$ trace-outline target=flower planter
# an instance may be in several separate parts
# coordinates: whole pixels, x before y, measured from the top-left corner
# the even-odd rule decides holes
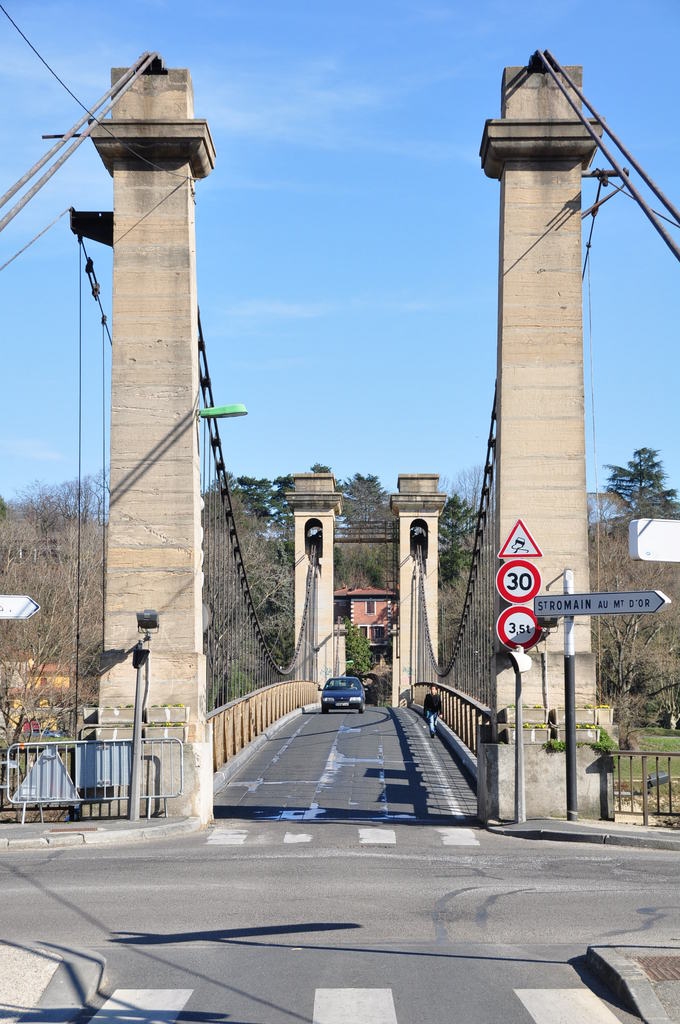
[[[526,706],[522,706],[522,713],[523,723],[535,723],[541,726],[545,726],[547,719],[547,711],[542,707]],[[509,724],[514,724],[516,720],[516,709],[513,707],[503,708],[498,717],[499,723],[506,722]]]
[[[576,733],[576,743],[588,743],[590,744],[598,742],[600,738],[600,729],[594,725],[590,727],[577,724]],[[566,727],[560,726],[557,730],[557,740],[566,741]]]
[[[98,724],[101,726],[111,725],[115,726],[127,724],[132,725],[134,718],[134,707],[100,707],[98,709]]]
[[[144,726],[144,737],[147,739],[154,739],[177,738],[184,742],[186,741],[186,727],[178,724],[152,723]]]
[[[551,737],[551,729],[545,726],[534,725],[530,723],[522,729],[523,743],[532,743],[543,744],[549,741]],[[514,744],[516,729],[510,726],[507,730],[509,744]]]
[[[603,706],[595,707],[596,724],[609,729],[613,724],[613,708],[608,706]]]
[[[155,724],[164,722],[185,724],[188,720],[189,707],[185,706],[154,705],[148,708],[147,718]]]
[[[132,734],[133,730],[131,724],[122,724],[115,726],[106,725],[95,727],[94,731],[97,740],[132,740]]]
[[[596,726],[596,709],[592,707],[590,708],[575,708],[575,720],[577,724],[591,725]],[[565,721],[565,709],[561,707],[551,709],[550,716],[550,722],[563,728]]]

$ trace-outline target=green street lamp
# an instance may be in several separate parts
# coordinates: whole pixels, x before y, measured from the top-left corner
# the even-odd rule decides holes
[[[206,419],[212,419],[236,417],[247,415],[247,410],[245,404],[233,404],[216,407],[212,407],[200,409],[198,413],[199,418]]]

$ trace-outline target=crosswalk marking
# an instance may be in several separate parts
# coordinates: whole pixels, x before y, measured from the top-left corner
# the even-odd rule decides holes
[[[284,836],[284,843],[290,844],[311,842],[312,838],[312,834],[300,833],[294,833],[286,832]]]
[[[376,828],[373,827],[369,828],[359,828],[358,832],[361,844],[369,844],[392,845],[396,845],[396,833],[392,829]]]
[[[617,1019],[601,1000],[588,989],[583,987],[564,989],[515,989],[516,994],[533,1019],[538,1024],[583,1024],[584,1020],[591,1024],[617,1024]]]
[[[472,846],[479,846],[479,841],[476,837],[473,830],[468,828],[437,828],[436,831],[440,834],[443,845]]]
[[[474,829],[457,826],[430,828],[421,833],[423,838],[433,834],[437,835],[442,845],[452,847],[478,847],[480,843]],[[249,840],[251,831],[247,828],[225,827],[217,826],[207,833],[206,842],[213,845],[242,846]],[[356,828],[356,834],[361,845],[397,846],[397,835],[395,830],[377,825]],[[280,834],[256,835],[253,840],[260,845],[274,845],[281,841],[287,845],[308,844],[321,837],[310,833],[286,831],[282,840]],[[409,839],[413,837],[413,833],[409,833]]]
[[[114,1021],[124,1021],[129,1024],[172,1024],[180,1014],[193,993],[193,989],[117,989],[94,1016],[91,1021],[110,1024]]]
[[[316,989],[313,1014],[313,1024],[398,1024],[391,989],[340,988],[342,989]]]
[[[244,843],[248,836],[248,831],[243,829],[217,828],[212,831],[207,840],[208,844],[229,845],[240,845]]]

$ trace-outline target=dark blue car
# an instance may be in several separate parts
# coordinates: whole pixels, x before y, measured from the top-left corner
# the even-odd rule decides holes
[[[365,706],[365,693],[363,685],[357,677],[352,676],[330,677],[323,688],[321,695],[321,713],[327,713],[333,708],[344,710],[357,710],[360,714],[364,712]]]

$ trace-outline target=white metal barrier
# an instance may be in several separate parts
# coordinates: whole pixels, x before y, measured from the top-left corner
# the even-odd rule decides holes
[[[131,740],[88,741],[60,740],[14,744],[7,749],[2,787],[6,791],[9,803],[22,807],[22,825],[25,820],[27,806],[38,806],[43,821],[43,806],[67,806],[73,809],[74,816],[80,816],[80,806],[85,803],[100,804],[129,799],[132,746]],[[184,782],[183,743],[178,738],[148,739],[142,739],[142,768],[140,784],[140,799],[147,801],[147,817],[151,816],[153,801],[163,801],[164,813],[167,817],[167,800],[182,795]]]

